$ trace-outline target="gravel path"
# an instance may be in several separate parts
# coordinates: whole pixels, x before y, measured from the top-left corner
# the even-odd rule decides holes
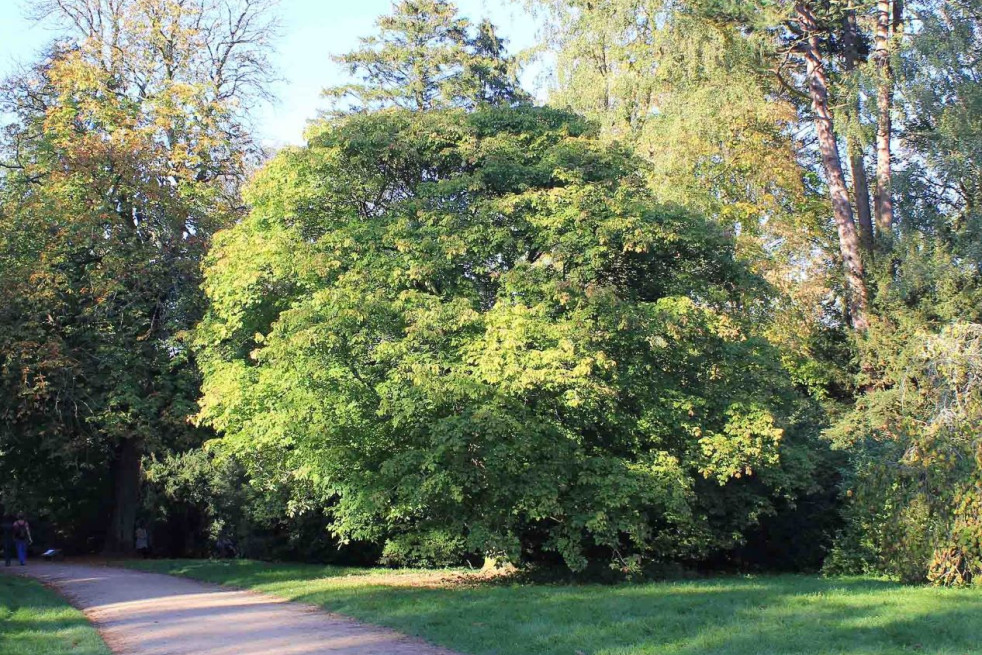
[[[14,567],[5,571],[31,576],[54,588],[85,613],[99,630],[111,650],[118,655],[301,655],[327,654],[350,655],[455,655],[450,652],[388,630],[324,612],[316,608],[246,591],[239,591],[181,578],[109,567],[69,564],[30,563],[26,568]]]

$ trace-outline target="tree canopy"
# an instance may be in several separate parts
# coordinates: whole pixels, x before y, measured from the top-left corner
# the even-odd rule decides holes
[[[386,554],[396,560],[444,561],[462,553],[492,553],[518,560],[528,550],[558,551],[572,568],[583,568],[586,554],[604,550],[626,563],[635,554],[694,555],[731,543],[732,532],[768,510],[772,494],[794,494],[809,473],[795,424],[796,399],[772,348],[743,329],[765,287],[734,258],[732,242],[717,227],[685,211],[650,202],[630,153],[599,140],[582,119],[553,109],[386,111],[324,123],[311,133],[308,147],[284,151],[254,181],[247,196],[254,210],[240,225],[219,234],[207,265],[208,313],[197,334],[205,375],[201,419],[225,435],[223,442],[262,475],[274,461],[313,478],[333,505],[334,530],[346,539],[386,540]]]

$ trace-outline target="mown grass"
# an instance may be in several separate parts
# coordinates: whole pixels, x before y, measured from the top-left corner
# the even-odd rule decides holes
[[[35,581],[10,575],[0,575],[0,655],[109,655],[110,651],[82,613],[72,607],[56,594]]]
[[[982,654],[982,589],[951,590],[906,586],[870,578],[823,578],[807,576],[739,577],[694,581],[610,586],[588,585],[468,584],[432,584],[440,575],[303,565],[178,560],[127,563],[135,568],[179,575],[262,591],[396,629],[471,655],[765,655],[881,655],[904,653],[943,655]]]

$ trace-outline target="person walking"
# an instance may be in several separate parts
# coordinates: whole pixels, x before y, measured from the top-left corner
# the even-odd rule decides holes
[[[26,563],[28,545],[32,544],[32,539],[30,531],[30,527],[23,513],[19,513],[12,527],[14,543],[16,548],[19,564],[23,567]]]
[[[136,549],[143,559],[147,559],[150,555],[149,532],[143,524],[139,524],[135,531],[135,543]]]
[[[15,548],[13,532],[13,527],[15,520],[13,516],[4,512],[0,521],[0,537],[2,537],[2,545],[5,563],[5,566],[10,567]]]

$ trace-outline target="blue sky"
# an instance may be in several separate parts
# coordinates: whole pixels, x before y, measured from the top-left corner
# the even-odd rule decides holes
[[[330,57],[356,48],[358,37],[371,34],[377,17],[389,11],[392,0],[279,0],[283,28],[275,58],[282,82],[273,89],[279,100],[274,106],[258,108],[256,118],[261,138],[271,145],[299,143],[307,120],[314,117],[324,104],[320,97],[321,89],[346,81],[343,73]],[[17,64],[29,62],[40,48],[56,35],[49,27],[28,21],[23,15],[31,0],[0,0],[0,77],[7,75]],[[520,4],[503,0],[456,0],[461,13],[471,19],[490,18],[509,41],[510,51],[515,52],[533,45],[536,33],[535,21],[523,11]]]

